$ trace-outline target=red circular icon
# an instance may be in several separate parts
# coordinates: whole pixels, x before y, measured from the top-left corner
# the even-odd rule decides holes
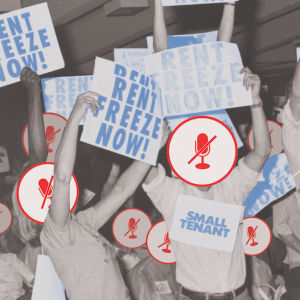
[[[244,251],[246,255],[251,256],[255,256],[260,254],[264,252],[269,246],[271,242],[272,238],[272,233],[270,228],[266,222],[259,218],[255,217],[248,217],[243,220],[243,239]]]
[[[122,211],[116,216],[114,220],[112,225],[112,229],[113,235],[116,241],[122,246],[126,248],[133,249],[138,248],[142,246],[146,243],[146,238],[149,231],[152,226],[152,223],[150,218],[146,213],[141,210],[133,208],[129,208]]]
[[[184,121],[175,128],[170,137],[167,150],[168,160],[172,170],[178,178],[191,185],[198,186],[210,186],[218,183],[225,179],[231,172],[235,166],[238,153],[238,147],[234,135],[228,127],[218,119],[206,116],[197,116]]]
[[[271,150],[270,157],[272,156],[283,152],[283,147],[281,142],[282,130],[282,126],[276,122],[271,120],[268,120],[267,122],[269,130],[271,141]],[[253,127],[251,127],[251,128],[248,135],[248,145],[251,151],[253,150],[254,146]]]
[[[0,204],[0,234],[4,233],[5,232],[8,230],[12,223],[12,214],[10,210],[5,204],[1,203]]]
[[[157,261],[164,264],[172,264],[176,262],[173,252],[172,246],[166,226],[165,222],[164,220],[159,222],[152,226],[147,235],[147,241],[146,239],[148,251],[153,258]]]
[[[17,197],[19,205],[23,213],[29,218],[36,223],[43,224],[48,212],[49,208],[51,204],[51,199],[53,191],[54,175],[54,163],[47,162],[35,165],[26,171],[21,178],[18,185],[17,190]],[[72,212],[76,205],[78,200],[79,188],[76,178],[73,173],[70,185],[70,212]]]
[[[43,116],[44,123],[45,129],[46,140],[48,153],[47,162],[54,162],[55,158],[55,155],[61,140],[64,129],[66,125],[67,121],[63,116],[53,113],[44,113]],[[25,152],[29,157],[29,153],[28,134],[28,125],[27,123],[23,131],[22,138],[22,144]]]

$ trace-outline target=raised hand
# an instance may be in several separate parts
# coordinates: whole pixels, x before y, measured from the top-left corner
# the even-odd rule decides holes
[[[168,122],[164,119],[163,126],[162,138],[160,146],[160,149],[165,145],[168,140],[169,136],[171,132],[170,128],[169,130]]]
[[[100,109],[101,108],[100,104],[96,101],[94,97],[100,97],[99,93],[89,91],[85,93],[78,96],[75,104],[72,111],[70,118],[75,119],[79,121],[83,118],[85,114],[87,109],[92,105],[91,109],[92,113],[97,113],[97,112],[96,108]]]
[[[254,75],[248,67],[245,68],[243,68],[240,72],[240,74],[245,74],[243,81],[243,84],[246,88],[246,90],[249,90],[249,87],[251,87],[251,90],[253,102],[254,104],[258,104],[261,100],[260,97],[260,93],[261,81],[259,76],[255,74]]]
[[[42,89],[41,90],[41,85],[40,76],[30,68],[24,67],[21,73],[20,79],[22,84],[26,89],[28,93],[40,93]]]

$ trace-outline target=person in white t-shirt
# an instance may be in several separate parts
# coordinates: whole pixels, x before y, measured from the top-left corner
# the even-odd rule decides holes
[[[96,108],[101,108],[95,98],[101,97],[97,93],[88,92],[78,97],[64,131],[55,159],[53,195],[51,201],[51,205],[41,233],[41,241],[46,253],[51,259],[56,271],[64,286],[69,300],[95,299],[120,300],[129,298],[129,293],[124,283],[117,260],[115,249],[98,231],[111,217],[117,210],[135,191],[150,169],[150,165],[142,162],[136,161],[125,171],[116,183],[110,193],[95,205],[70,217],[70,205],[69,201],[70,185],[76,154],[76,147],[79,123],[84,116],[88,108],[92,105],[91,112],[96,113]],[[165,144],[171,131],[164,121],[161,147]]]
[[[255,147],[248,155],[240,160],[238,165],[225,180],[215,185],[204,187],[198,187],[190,185],[176,178],[167,177],[162,164],[152,168],[143,185],[144,189],[154,204],[164,217],[168,231],[170,230],[178,195],[183,194],[237,205],[241,205],[259,181],[263,181],[262,170],[264,165],[270,154],[271,144],[266,118],[263,109],[263,105],[260,95],[260,78],[251,72],[248,68],[244,68],[239,74],[245,74],[243,84],[247,90],[251,87],[253,104],[251,108]],[[214,299],[223,300],[229,299],[246,300],[250,299],[248,292],[245,285],[246,271],[245,258],[242,239],[242,226],[239,226],[234,252],[230,253],[198,247],[172,241],[172,246],[176,262],[176,279],[182,286],[180,299],[210,300]],[[167,36],[161,0],[155,0],[154,35],[154,51],[162,51],[168,48]],[[230,42],[233,27],[234,9],[234,3],[226,3],[219,33],[218,40]]]

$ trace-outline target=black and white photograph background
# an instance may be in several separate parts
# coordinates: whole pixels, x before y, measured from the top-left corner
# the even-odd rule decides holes
[[[0,300],[100,299],[165,300],[186,299],[289,300],[300,299],[300,198],[299,194],[300,150],[300,66],[297,62],[300,44],[300,0],[241,0],[229,2],[218,0],[50,0],[0,0],[0,205],[0,233]],[[169,143],[182,123],[194,117],[208,117],[228,127],[237,148],[236,163],[225,178],[212,184],[190,184],[170,166]],[[198,133],[180,147],[177,157],[187,154],[186,167],[204,175],[213,165],[213,152],[225,159],[227,143],[219,150],[208,130],[199,127]],[[269,245],[264,252],[249,256],[244,253],[243,218],[260,218],[268,225],[272,233]],[[121,211],[140,210],[148,216],[153,227],[163,221],[167,231],[150,240],[143,229],[143,219],[133,214],[118,230],[134,245],[137,237],[143,239],[143,246],[123,246],[116,239],[112,224]],[[22,181],[28,181],[35,167],[54,162],[53,176],[40,174],[28,188],[26,198],[32,201],[32,211],[23,205],[24,192],[19,192]],[[248,227],[251,248],[260,244],[260,227]],[[282,129],[282,137],[272,134],[266,121],[276,122]],[[283,152],[270,156],[276,138],[281,140]],[[43,221],[37,222],[30,215],[39,210],[43,211]],[[209,201],[222,202],[217,210]]]

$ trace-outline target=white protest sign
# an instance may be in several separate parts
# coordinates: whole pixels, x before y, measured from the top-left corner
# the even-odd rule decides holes
[[[204,4],[225,3],[224,2],[224,0],[162,0],[162,5],[165,6],[172,6],[187,5]],[[236,2],[240,0],[238,0],[231,0]]]
[[[53,264],[49,256],[43,255],[38,255],[36,271],[34,283],[31,300],[41,300],[39,299],[48,300],[64,300],[66,299],[64,287],[54,268]]]
[[[243,66],[239,50],[236,44],[220,42],[187,46],[168,50],[145,57],[145,67],[147,76],[151,76],[158,84],[161,90],[161,95],[163,111],[163,116],[170,116],[209,111],[221,109],[252,105],[251,89],[247,91],[243,84],[243,75],[238,74]]]
[[[20,81],[20,75],[24,66],[32,69],[40,75],[64,68],[64,61],[59,46],[48,7],[47,3],[40,4],[25,8],[19,10],[4,14],[0,16],[0,37],[1,41],[0,52],[0,87],[5,86]]]
[[[216,42],[217,40],[218,31],[211,31],[213,32],[201,33],[197,34],[177,35],[168,35],[168,49],[171,49],[190,45],[197,44],[207,43],[212,42]],[[153,44],[153,36],[147,36],[147,46],[151,53],[152,54],[154,53]]]
[[[174,213],[170,233],[170,239],[183,243],[204,248],[212,249],[229,252],[233,252],[234,250],[237,233],[244,209],[242,206],[211,200],[180,194],[177,199],[176,207]]]
[[[92,89],[92,85],[93,75],[90,76],[79,76],[67,77],[47,78],[41,80],[42,84],[43,93],[45,108],[46,113],[55,113],[60,115],[67,119],[69,118],[78,95],[82,94]],[[81,120],[80,125],[83,125],[86,118],[87,113],[84,118]]]
[[[144,74],[145,72],[145,67],[144,56],[150,55],[151,51],[148,49],[127,49],[123,48],[125,49],[114,49],[114,61],[119,64],[129,67],[135,70]]]
[[[163,120],[162,121],[161,105],[155,92],[156,85],[154,81],[142,74],[132,69],[101,58],[96,57],[92,90],[98,93],[102,96],[97,99],[102,108],[97,110],[97,114],[93,114],[90,110],[88,113],[81,139],[84,142],[152,165],[156,165],[156,161],[160,146]]]
[[[168,122],[170,129],[173,131],[179,124],[188,119],[197,116],[207,116],[215,118],[219,120],[225,124],[231,130],[235,137],[238,147],[239,148],[243,146],[243,143],[238,134],[231,120],[226,111],[227,110],[218,110],[208,113],[200,113],[185,115],[173,117],[168,117],[166,118]]]

